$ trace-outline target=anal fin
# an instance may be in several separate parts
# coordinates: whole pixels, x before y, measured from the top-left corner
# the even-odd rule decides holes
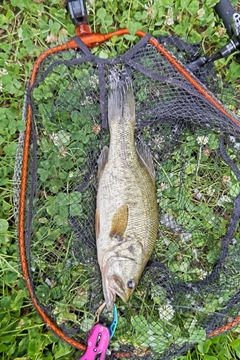
[[[108,154],[109,150],[107,146],[104,146],[99,157],[98,162],[97,160],[98,168],[98,180],[99,180],[101,176],[108,161]]]

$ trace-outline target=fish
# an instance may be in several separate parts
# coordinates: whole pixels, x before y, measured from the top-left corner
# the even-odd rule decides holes
[[[123,73],[113,75],[110,80],[110,86],[108,98],[108,120],[110,136],[109,147],[104,145],[98,160],[98,183],[95,218],[95,228],[98,264],[101,272],[103,293],[108,311],[112,311],[117,294],[126,304],[136,287],[153,251],[157,236],[159,220],[155,186],[155,170],[150,151],[145,144],[135,146],[135,127],[136,123],[135,106],[135,101],[131,77]]]

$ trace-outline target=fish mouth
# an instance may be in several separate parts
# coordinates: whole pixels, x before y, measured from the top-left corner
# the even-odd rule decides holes
[[[116,292],[109,286],[109,282],[107,278],[104,278],[102,284],[103,282],[103,288],[104,298],[106,302],[106,306],[108,311],[112,311],[116,298]]]
[[[130,296],[126,293],[125,286],[123,280],[116,275],[115,275],[108,277],[109,287],[110,287],[112,291],[114,291],[116,297],[116,293],[124,302],[127,302],[129,297]]]
[[[108,311],[112,311],[116,298],[116,293],[109,283],[109,278],[107,275],[107,267],[104,267],[104,269],[102,269],[102,282],[104,298],[106,303],[106,307]]]
[[[132,257],[125,257],[113,256],[107,260],[105,265],[102,270],[102,280],[104,297],[106,302],[106,306],[108,310],[108,311],[112,311],[116,299],[116,295],[117,295],[126,303],[129,299],[131,293],[132,292],[127,289],[125,284],[123,280],[117,275],[108,275],[108,268],[112,267],[110,265],[114,266],[114,262],[115,260],[122,261],[131,260],[135,262],[136,264],[136,260]]]
[[[116,299],[116,295],[118,295],[125,303],[127,302],[129,298],[129,294],[125,292],[124,282],[117,275],[113,275],[108,277],[103,280],[103,289],[104,297],[106,302],[106,306],[108,311],[112,311]]]

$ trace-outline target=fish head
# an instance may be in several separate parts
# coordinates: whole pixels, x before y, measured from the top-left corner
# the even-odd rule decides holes
[[[103,290],[107,308],[110,312],[112,309],[117,295],[125,302],[127,302],[132,294],[136,287],[144,267],[133,258],[128,257],[128,258],[116,256],[113,257],[111,257],[102,271]]]

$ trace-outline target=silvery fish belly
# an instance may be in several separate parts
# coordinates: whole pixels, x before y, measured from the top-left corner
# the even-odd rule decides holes
[[[136,287],[153,250],[157,235],[158,225],[158,213],[155,189],[155,173],[150,151],[143,145],[136,149],[134,140],[135,116],[135,104],[131,80],[126,76],[121,79],[114,77],[110,80],[110,89],[108,101],[108,117],[110,133],[110,147],[104,147],[98,161],[98,185],[96,219],[95,223],[98,259],[101,272],[104,296],[108,310],[112,309],[117,294],[126,303]]]

